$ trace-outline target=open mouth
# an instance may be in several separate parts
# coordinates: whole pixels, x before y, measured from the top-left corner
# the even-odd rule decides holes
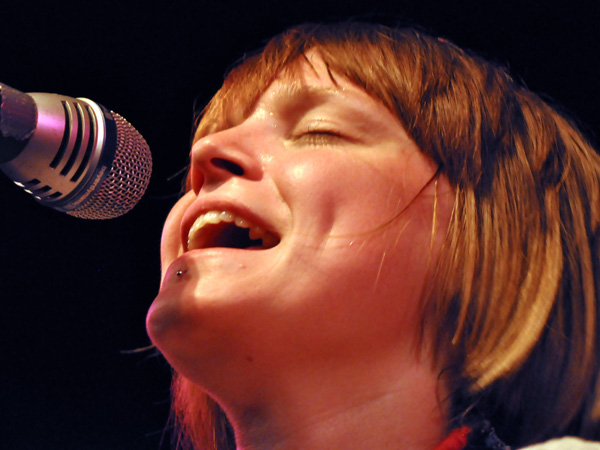
[[[280,238],[273,233],[255,224],[248,220],[228,211],[209,211],[197,217],[188,234],[187,250],[201,249],[219,247],[242,249],[262,250],[271,248],[275,246],[280,242]]]

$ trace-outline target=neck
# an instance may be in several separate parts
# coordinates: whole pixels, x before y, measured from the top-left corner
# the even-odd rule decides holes
[[[397,357],[385,361],[380,357],[353,365],[336,366],[334,361],[320,367],[294,371],[288,369],[281,378],[274,375],[261,378],[268,380],[268,385],[248,391],[261,393],[255,396],[236,395],[235,401],[222,403],[235,430],[238,449],[271,450],[306,449],[316,450],[337,448],[352,449],[365,449],[401,448],[407,450],[431,449],[443,439],[446,422],[446,415],[439,400],[446,397],[437,372],[429,360],[398,361]]]

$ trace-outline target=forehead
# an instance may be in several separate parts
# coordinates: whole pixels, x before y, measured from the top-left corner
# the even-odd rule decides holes
[[[404,128],[396,115],[391,112],[379,99],[373,97],[360,87],[345,77],[331,70],[316,51],[308,52],[299,62],[283,69],[275,79],[259,97],[247,116],[238,118],[238,124],[251,117],[261,117],[267,114],[280,113],[289,117],[309,111],[317,107],[320,111],[339,115],[349,119],[355,119],[357,126],[369,123],[373,132],[380,131],[385,128],[404,132]]]

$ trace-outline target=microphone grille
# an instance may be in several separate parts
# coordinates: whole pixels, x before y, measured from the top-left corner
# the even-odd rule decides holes
[[[126,120],[118,114],[111,112],[115,121],[117,132],[117,147],[114,160],[109,173],[96,193],[80,206],[73,210],[66,212],[73,216],[86,219],[108,219],[120,216],[131,210],[141,198],[146,190],[150,179],[152,168],[152,157],[147,143],[138,131]]]

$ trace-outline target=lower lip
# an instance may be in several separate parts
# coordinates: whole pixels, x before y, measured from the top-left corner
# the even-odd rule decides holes
[[[227,247],[213,247],[189,250],[178,256],[173,262],[181,261],[185,264],[186,260],[221,258],[225,257],[230,258],[240,258],[244,259],[247,257],[254,259],[262,255],[266,256],[278,247],[277,246],[266,249],[259,247],[252,247],[243,249]]]
[[[262,255],[268,255],[275,247],[269,249],[265,249],[261,247],[253,247],[242,249],[227,247],[210,247],[206,248],[189,250],[180,255],[174,262],[179,261],[186,261],[186,259],[195,260],[206,260],[226,258],[231,261],[238,259],[241,261],[247,262],[248,258],[252,258],[251,261],[254,261]]]
[[[236,252],[245,251],[265,251],[273,249],[275,247],[266,248],[258,246],[254,246],[252,247],[243,248],[227,247],[211,247],[188,250],[187,249],[186,253],[195,252],[209,252],[214,251],[223,252],[232,251]]]

